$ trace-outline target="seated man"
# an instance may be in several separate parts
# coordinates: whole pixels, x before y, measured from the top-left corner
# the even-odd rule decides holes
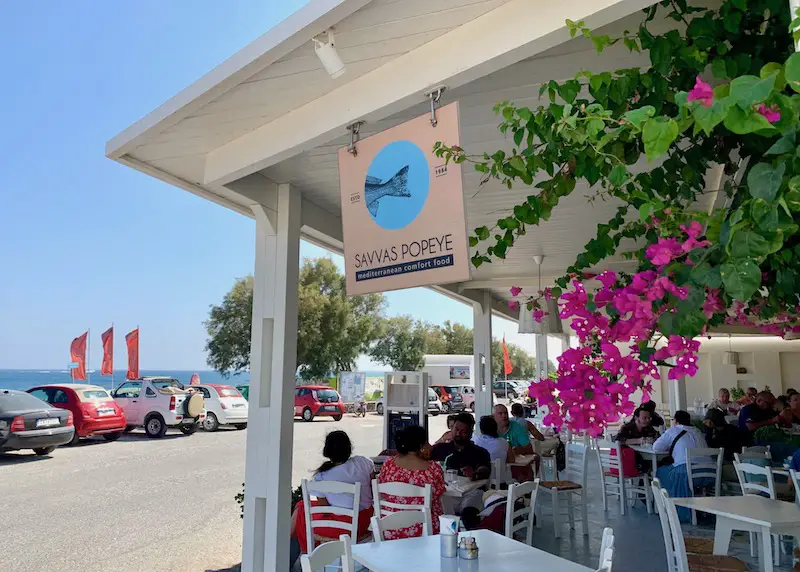
[[[642,404],[641,408],[646,411],[650,412],[650,426],[654,428],[662,427],[666,426],[664,420],[656,411],[657,404],[653,401],[649,401]]]
[[[624,424],[614,439],[615,441],[619,441],[623,446],[639,445],[643,443],[643,439],[652,439],[653,443],[659,436],[657,432],[650,424],[651,419],[650,412],[640,407],[635,410],[633,416],[632,420]],[[645,460],[637,451],[635,457],[637,470],[641,473],[645,473],[649,471],[652,466],[650,462]]]
[[[529,430],[527,426],[520,423],[512,423],[509,418],[508,411],[505,405],[499,404],[494,407],[494,418],[497,424],[499,436],[508,442],[514,455],[530,455],[534,454],[533,446],[530,441]],[[512,476],[519,481],[532,480],[535,473],[534,467],[528,466],[519,467],[515,466],[511,467]]]
[[[491,474],[491,460],[488,452],[471,441],[474,427],[474,418],[468,413],[459,413],[453,425],[452,431],[452,441],[440,443],[433,446],[431,450],[431,460],[444,463],[445,470],[457,470],[459,474],[474,480],[488,479]],[[481,507],[482,491],[475,491],[463,496],[455,509],[458,515],[465,506],[472,506]]]
[[[757,394],[754,403],[745,406],[741,411],[738,424],[740,429],[745,429],[752,434],[758,429],[765,426],[774,425],[780,422],[780,416],[773,410],[773,404],[775,399],[772,392],[764,391]]]
[[[735,402],[731,401],[730,396],[730,391],[726,388],[720,388],[718,392],[718,398],[712,401],[708,406],[708,410],[717,409],[721,411],[726,415],[737,415],[739,412],[742,406]]]
[[[735,402],[741,406],[744,406],[754,404],[757,397],[758,391],[755,387],[748,387],[745,395],[737,400]]]

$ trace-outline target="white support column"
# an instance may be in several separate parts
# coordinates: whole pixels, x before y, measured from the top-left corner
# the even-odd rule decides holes
[[[473,377],[475,385],[476,398],[475,412],[478,419],[482,416],[491,414],[492,404],[492,354],[491,350],[492,344],[492,297],[490,291],[483,291],[481,302],[473,304],[473,360],[474,366]]]
[[[535,334],[534,337],[536,351],[537,377],[540,379],[546,378],[548,374],[548,349],[547,344],[548,336],[541,334]]]
[[[301,195],[286,185],[279,185],[277,211],[259,204],[252,206],[256,219],[256,256],[254,280],[250,367],[251,374],[250,399],[246,452],[244,522],[242,564],[242,572],[257,572],[287,570],[289,563],[290,507],[293,435],[293,408],[297,342],[299,247],[301,220]]]
[[[670,411],[673,416],[677,410],[687,410],[686,383],[686,377],[682,377],[676,380],[667,380],[669,395],[669,405]]]

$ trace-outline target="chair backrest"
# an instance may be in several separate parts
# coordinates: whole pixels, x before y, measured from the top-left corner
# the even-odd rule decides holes
[[[612,568],[614,548],[611,546],[602,551],[600,557],[600,569],[606,572],[611,572]]]
[[[492,460],[490,481],[491,487],[497,490],[501,490],[501,485],[506,484],[510,481],[510,471],[505,461],[501,459]]]
[[[764,467],[749,463],[743,463],[735,460],[734,465],[743,495],[752,495],[767,496],[772,499],[777,499],[773,473],[770,467]],[[755,478],[750,477],[752,474]]]
[[[772,460],[770,445],[762,446],[744,447],[741,453],[735,453],[734,456],[736,461],[741,462],[745,462],[750,459],[764,459],[768,461]]]
[[[585,489],[587,484],[586,481],[587,475],[588,453],[589,448],[585,442],[569,442],[566,446],[565,470],[563,472],[566,480],[570,480],[581,485]]]
[[[344,531],[357,541],[358,535],[358,518],[360,499],[360,484],[345,483],[334,481],[316,481],[310,482],[306,479],[302,479],[301,486],[306,521],[307,547],[306,552],[310,554],[314,548],[314,540],[313,529],[323,527],[333,528]],[[330,506],[312,506],[311,501],[312,490],[316,496],[324,496],[328,494],[353,494],[353,507],[346,508]],[[326,519],[314,520],[314,514],[320,514],[344,516],[350,519],[346,522]]]
[[[342,572],[354,572],[354,564],[351,551],[351,540],[348,535],[344,534],[339,537],[340,541],[334,541],[323,543],[309,554],[303,554],[301,557],[301,566],[302,572],[312,572],[323,568],[336,562],[341,558],[341,568]]]
[[[508,491],[508,499],[506,504],[505,527],[505,536],[513,539],[515,532],[524,528],[526,529],[526,543],[532,547],[532,540],[534,521],[534,513],[539,483],[539,478],[534,481],[528,481],[524,483],[510,485]],[[521,503],[522,507],[516,510],[516,503],[529,495],[529,502],[528,507]]]
[[[371,517],[371,525],[374,541],[377,543],[384,540],[384,532],[408,528],[418,524],[422,524],[422,536],[428,536],[430,533],[429,524],[430,516],[427,509],[422,510],[399,511],[380,518],[376,516]]]
[[[665,549],[668,561],[668,570],[678,572],[689,572],[688,561],[682,529],[676,509],[666,490],[660,487],[660,483],[656,478],[652,486],[655,500],[662,526],[665,542]]]
[[[800,473],[799,473],[793,469],[790,469],[790,477],[793,483],[795,491],[795,499],[797,504],[800,504]]]
[[[715,479],[714,490],[715,496],[720,496],[721,488],[721,482],[722,466],[724,458],[724,448],[715,449],[711,448],[691,448],[687,450],[687,469],[690,486],[693,493],[695,485],[694,479],[705,478],[711,478]]]
[[[614,442],[602,440],[596,442],[595,450],[600,468],[601,478],[605,483],[607,478],[613,479],[608,483],[613,483],[613,480],[621,478],[618,475],[623,475],[621,446],[619,442]],[[614,472],[618,474],[617,475],[611,474]]]
[[[603,531],[601,542],[598,568],[606,568],[610,569],[610,562],[606,563],[606,552],[609,548],[613,549],[615,540],[612,528],[606,527]]]
[[[412,510],[421,511],[427,508],[430,512],[432,499],[432,489],[430,484],[419,486],[407,483],[395,482],[379,483],[376,479],[372,479],[372,485],[374,514],[379,517],[382,517],[398,511],[407,511]],[[382,497],[382,495],[387,495],[400,498],[409,499],[424,499],[421,504],[417,501],[413,503],[391,502]]]

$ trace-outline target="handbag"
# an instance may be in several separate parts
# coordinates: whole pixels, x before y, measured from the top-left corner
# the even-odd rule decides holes
[[[677,442],[687,433],[687,430],[682,430],[673,441],[670,447],[668,454],[658,462],[658,467],[669,466],[674,464],[673,452]]]

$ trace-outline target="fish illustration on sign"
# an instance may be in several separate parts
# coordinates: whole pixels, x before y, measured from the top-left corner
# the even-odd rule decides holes
[[[365,201],[368,209],[373,217],[377,216],[379,205],[381,199],[388,196],[397,197],[412,197],[408,189],[408,176],[409,166],[405,165],[395,175],[385,182],[374,176],[367,175],[365,181]]]

